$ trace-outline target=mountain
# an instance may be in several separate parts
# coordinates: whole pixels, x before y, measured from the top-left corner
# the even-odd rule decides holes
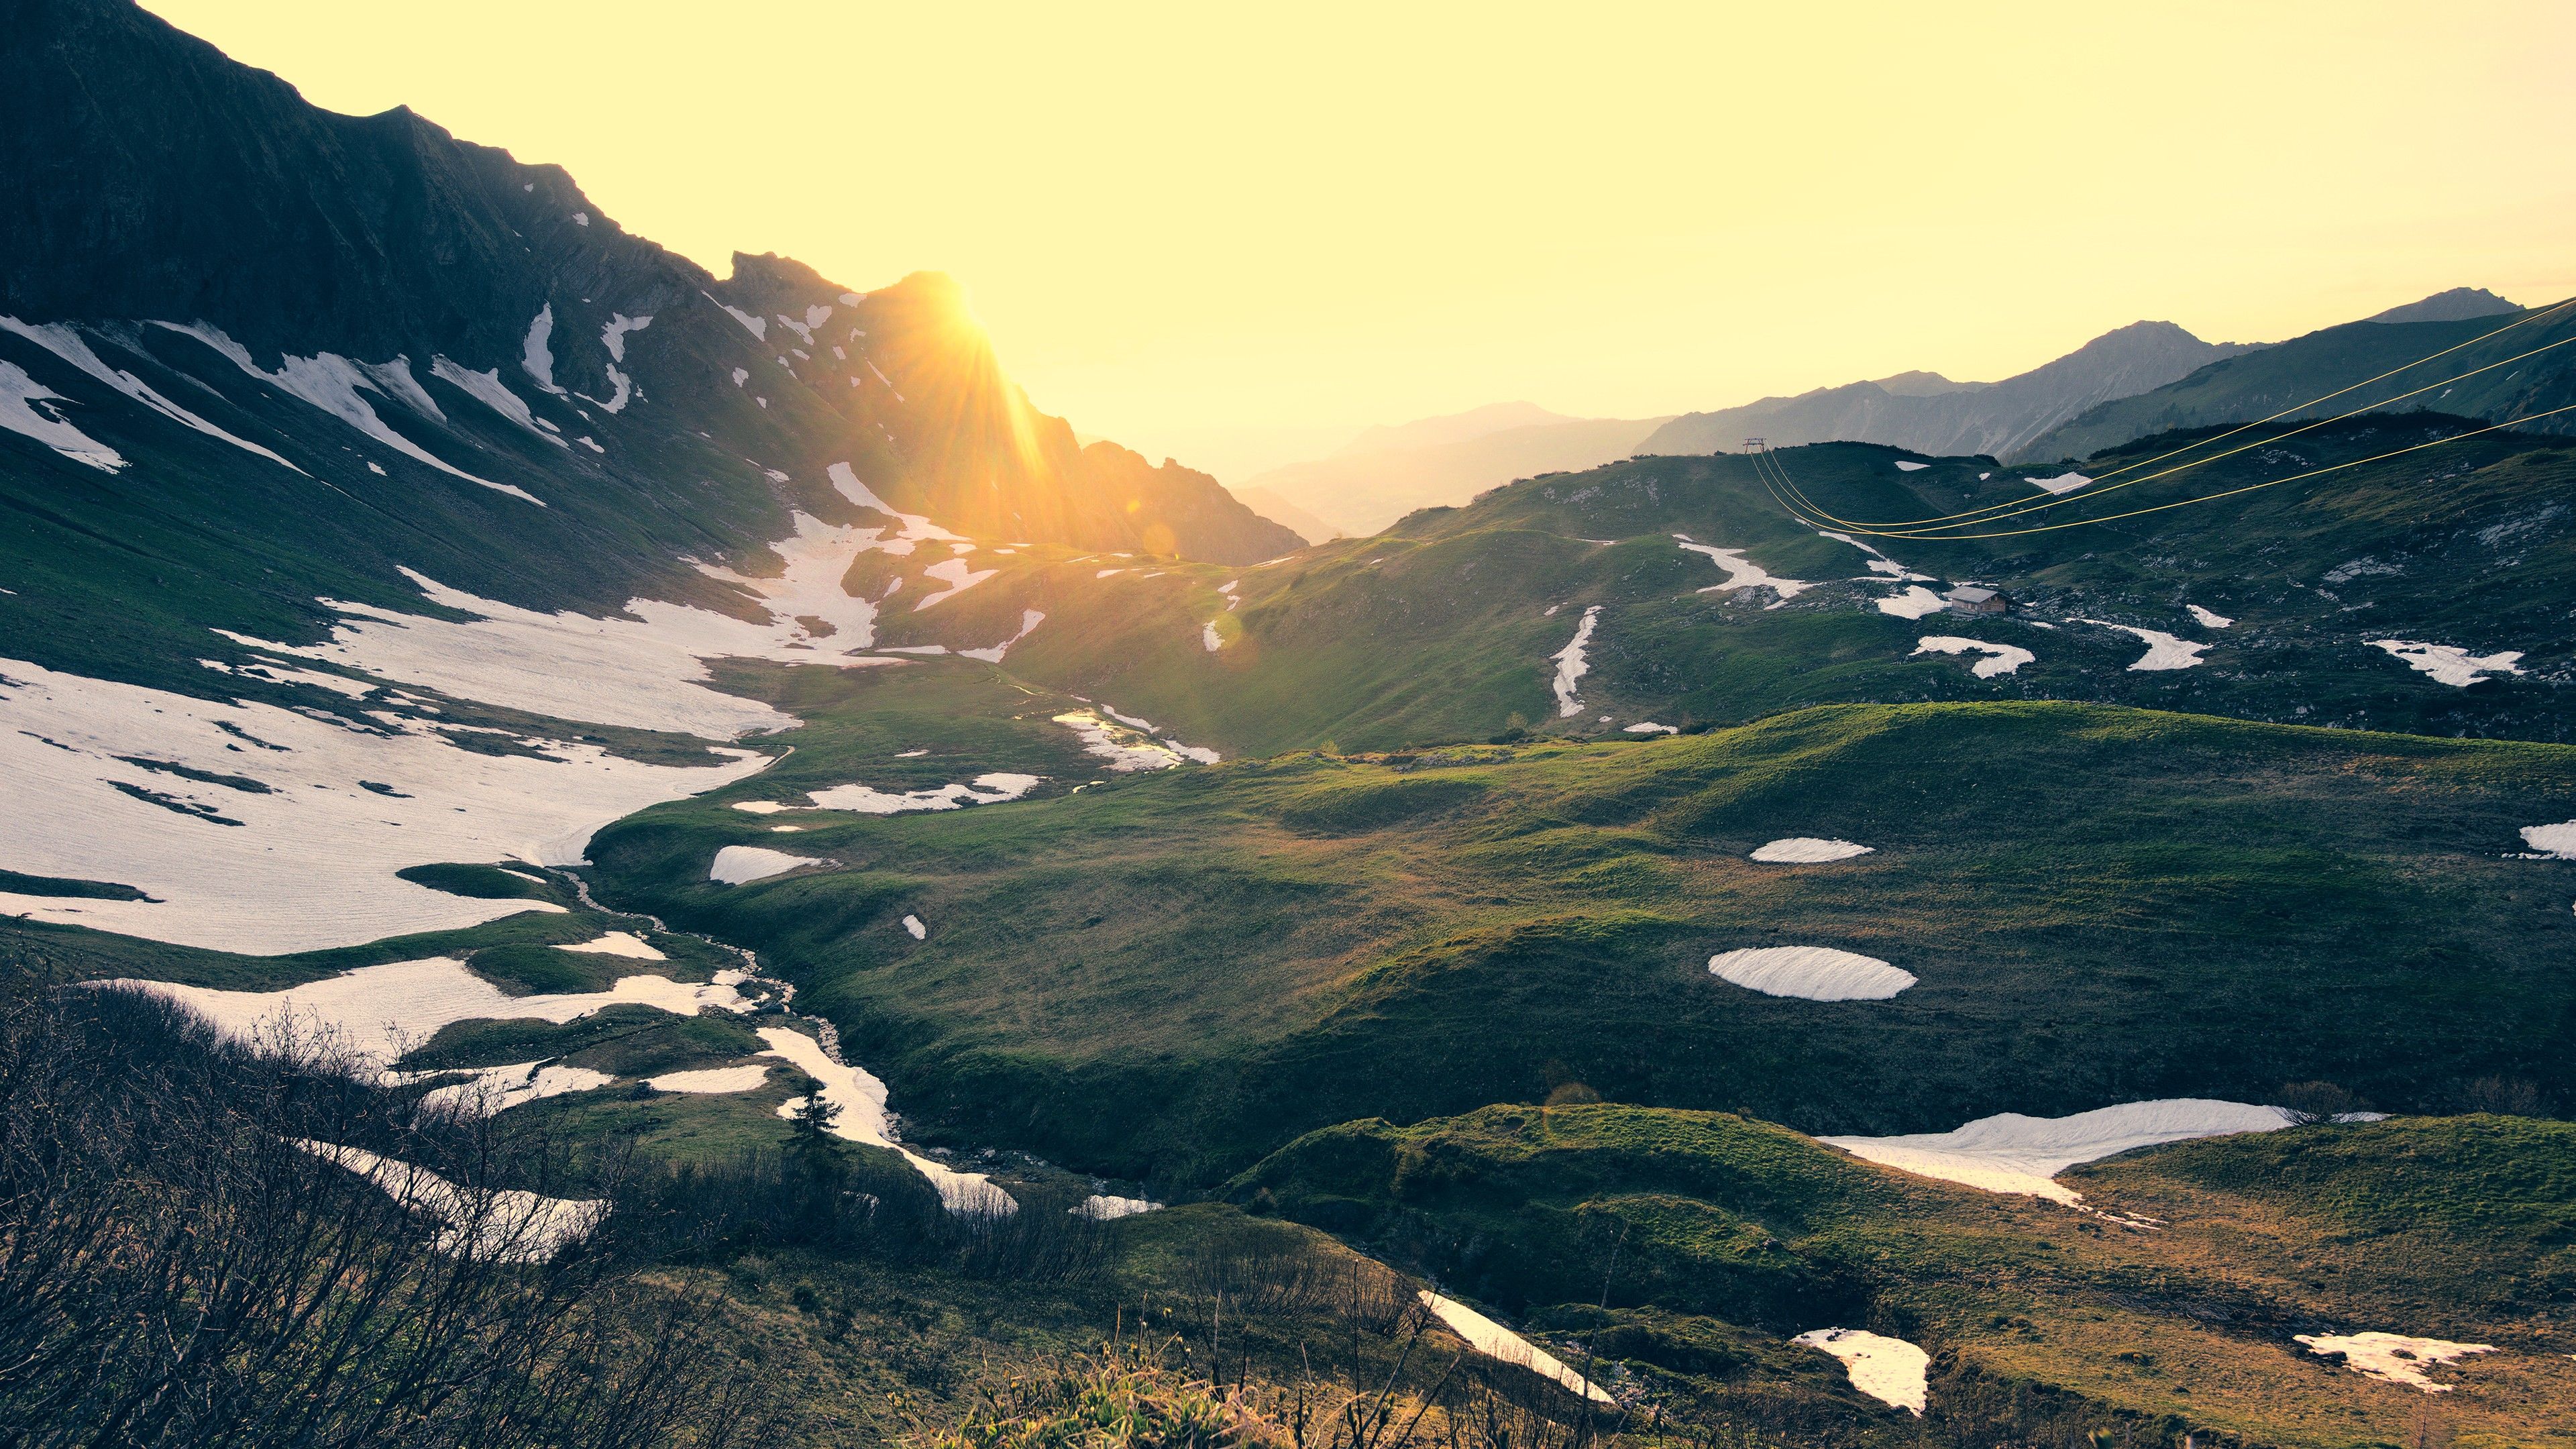
[[[1345,535],[1345,531],[1291,502],[1283,496],[1267,488],[1245,486],[1228,489],[1242,502],[1260,516],[1289,528],[1310,544],[1321,543]]]
[[[544,506],[494,535],[522,540],[532,572],[572,554],[577,516],[634,514],[637,499],[690,498],[689,534],[632,548],[579,547],[595,593],[670,575],[678,552],[753,548],[784,531],[789,508],[835,509],[825,470],[845,461],[891,502],[1030,539],[1248,562],[1297,546],[1294,536],[1251,515],[1206,476],[1075,443],[1069,427],[1030,408],[944,278],[924,276],[862,294],[785,258],[739,258],[723,280],[620,228],[562,170],[461,141],[406,109],[353,118],[313,109],[279,78],[244,67],[122,0],[25,0],[0,43],[0,157],[13,196],[0,215],[0,315],[10,318],[9,482],[46,491],[92,465],[150,487],[284,469],[312,480],[302,511],[334,518],[371,492],[438,493],[479,485]],[[406,497],[398,509],[489,512],[489,502]],[[198,520],[247,540],[264,523]]]
[[[1664,420],[1578,419],[1564,417],[1519,401],[1399,425],[1370,428],[1328,457],[1269,470],[1245,480],[1241,487],[1273,495],[1351,534],[1367,535],[1420,508],[1461,504],[1488,488],[1533,474],[1584,468],[1625,456]]]
[[[2576,403],[2576,306],[2516,309],[2487,293],[2455,289],[2362,321],[2326,328],[2264,349],[2219,361],[2159,388],[2099,406],[2062,424],[2023,450],[2031,459],[2081,458],[2153,433],[2243,423],[2280,415],[2293,420],[2333,416],[2358,409],[2423,410],[2504,422]],[[2535,419],[2529,426],[2545,433],[2576,433],[2576,414]]]
[[[1916,372],[1761,401],[1716,412],[1686,414],[1664,425],[1639,446],[1638,452],[1685,455],[1737,450],[1747,436],[1765,436],[1774,447],[1837,440],[1881,443],[1931,455],[2014,456],[2054,426],[2105,401],[2135,395],[2179,378],[2206,363],[2249,350],[2240,344],[2206,343],[2171,322],[2140,322],[2106,333],[2063,357],[2000,382],[1959,384],[1931,373]]]

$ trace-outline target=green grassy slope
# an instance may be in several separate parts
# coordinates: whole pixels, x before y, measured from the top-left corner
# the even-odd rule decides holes
[[[1512,484],[1463,509],[1424,511],[1375,539],[1337,541],[1258,568],[1175,567],[1053,550],[974,558],[998,576],[918,617],[891,603],[880,624],[893,643],[1003,639],[1035,608],[1047,618],[1005,661],[1022,679],[1108,700],[1228,752],[1265,753],[1331,742],[1352,750],[1490,737],[1514,729],[1614,735],[1630,723],[1733,724],[1817,702],[2056,698],[2423,733],[2566,739],[2571,655],[2561,602],[2576,590],[2576,456],[2552,439],[2492,434],[2136,519],[1992,540],[1873,537],[1880,551],[1943,586],[1970,580],[2002,586],[2019,606],[2006,619],[1896,618],[1876,606],[1899,590],[1860,549],[1797,521],[1744,456],[1640,459]],[[1987,459],[1924,460],[1874,445],[1826,444],[1777,454],[1813,512],[1866,523],[1997,507],[2046,497]],[[2228,492],[2458,434],[2458,419],[2361,419],[2155,480],[2088,495],[1978,531],[1996,532]],[[2463,690],[2440,683],[2370,644],[2387,637],[2520,655],[2521,676],[2492,675]],[[1673,534],[1744,553],[1772,574],[1814,584],[1784,604],[1766,588],[1704,594],[1727,576],[1706,557],[1682,549]],[[2037,658],[2010,674],[1978,679],[1962,657],[1914,653],[1921,637],[1958,634],[2030,650]],[[1574,716],[1559,714],[1550,663],[1589,606],[1601,607]],[[2210,646],[2197,668],[2137,672],[2144,643],[2086,619],[2151,628]],[[2119,455],[2135,462],[2191,441],[2167,436]],[[2231,629],[2201,626],[2184,604],[2233,618]],[[1207,651],[1201,630],[1213,620],[1223,647]]]
[[[2159,1095],[2268,1096],[2288,1081],[2335,1080],[2388,1108],[2434,1107],[2486,1076],[2569,1089],[2560,1041],[2576,1013],[2565,974],[2570,866],[2516,858],[2519,827],[2576,814],[2576,754],[2563,747],[2365,735],[2066,705],[1834,707],[1680,740],[1468,747],[1366,758],[1296,755],[1119,780],[1068,795],[938,814],[748,816],[727,806],[798,780],[898,784],[1014,766],[1056,776],[1047,789],[1100,776],[1040,767],[1061,733],[1041,706],[972,726],[1015,738],[963,758],[894,760],[899,744],[946,751],[929,715],[890,730],[872,712],[918,704],[932,669],[910,682],[853,676],[778,777],[650,810],[601,833],[591,849],[606,896],[762,951],[895,1087],[900,1105],[968,1142],[1019,1145],[1122,1176],[1211,1181],[1307,1129],[1374,1114],[1402,1121],[1539,1096],[1572,1079],[1623,1101],[1743,1109],[1814,1132],[1936,1130],[1993,1111],[2058,1112]],[[1711,978],[1711,953],[1781,943],[1831,946],[1891,960],[1922,983],[1888,1002],[1820,1003],[1764,997]],[[789,846],[832,865],[739,887],[708,883],[710,857],[735,843]],[[1788,835],[1843,836],[1877,853],[1830,866],[1758,866],[1745,853]]]
[[[1579,1106],[1498,1107],[1403,1128],[1368,1120],[1309,1134],[1237,1180],[1234,1193],[1443,1277],[1459,1291],[1570,1328],[1650,1382],[1749,1398],[1793,1370],[1778,1341],[1807,1327],[1868,1325],[1931,1350],[1934,1429],[1957,1432],[1984,1402],[2056,1390],[2120,1414],[2148,1434],[2217,1430],[2255,1442],[2324,1446],[2409,1442],[2424,1396],[2357,1377],[2302,1351],[2292,1334],[2376,1329],[2495,1345],[2499,1352],[2435,1374],[2452,1385],[2436,1421],[2468,1442],[2562,1444],[2576,1439],[2576,1373],[2564,1308],[2576,1286],[2576,1228],[2567,1209],[2576,1127],[2519,1117],[2417,1118],[2180,1143],[2080,1169],[2067,1179],[2105,1209],[2166,1219],[2146,1232],[2029,1199],[1993,1196],[1877,1168],[1768,1125],[1721,1114]]]

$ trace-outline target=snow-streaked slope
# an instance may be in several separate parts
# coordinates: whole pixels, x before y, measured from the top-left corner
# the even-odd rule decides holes
[[[1977,1119],[1949,1132],[1880,1137],[1828,1137],[1819,1140],[1883,1165],[1992,1192],[2031,1195],[2075,1206],[2081,1196],[2053,1181],[2055,1174],[2071,1166],[2146,1146],[2201,1137],[2276,1130],[2291,1124],[2291,1114],[2277,1107],[2207,1099],[2172,1099],[2128,1103],[2058,1118],[2038,1118],[2012,1113]]]

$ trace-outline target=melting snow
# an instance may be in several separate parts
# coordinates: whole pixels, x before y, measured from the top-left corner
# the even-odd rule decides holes
[[[527,404],[502,383],[498,369],[479,372],[467,369],[443,356],[433,356],[432,374],[464,391],[530,433],[559,447],[570,447],[563,439],[544,429]]]
[[[157,899],[144,902],[0,895],[0,910],[183,944],[258,954],[323,949],[415,932],[459,928],[520,911],[560,909],[542,902],[464,898],[395,878],[394,871],[413,864],[515,858],[548,865],[580,861],[592,831],[654,803],[718,788],[765,763],[744,751],[708,768],[685,768],[623,760],[587,743],[544,742],[542,755],[462,751],[438,724],[379,711],[364,725],[257,702],[209,701],[0,661],[0,778],[9,779],[9,809],[0,812],[0,865],[33,874],[128,883]],[[198,781],[134,763],[138,759],[227,776],[235,783]]]
[[[1624,727],[1624,732],[1641,735],[1662,734],[1675,734],[1679,732],[1678,727],[1647,721],[1641,721]]]
[[[2157,671],[2186,669],[2204,663],[2199,655],[2211,646],[2204,642],[2186,641],[2170,633],[2094,619],[2084,619],[2083,622],[2132,634],[2149,645],[2148,652],[2127,667],[2131,671]]]
[[[1958,636],[1923,636],[1918,641],[1918,647],[1911,653],[1972,654],[1983,655],[1970,666],[1973,676],[1984,678],[2013,673],[2024,664],[2034,662],[2035,654],[2028,649],[1991,643]],[[2148,667],[2142,662],[2136,668]]]
[[[37,407],[39,402],[60,402],[69,400],[38,382],[16,364],[0,360],[0,427],[34,439],[65,457],[111,473],[126,466],[127,460],[113,449],[96,441],[50,411]]]
[[[539,1262],[550,1258],[563,1247],[587,1237],[611,1212],[608,1201],[555,1199],[520,1190],[495,1190],[474,1194],[429,1170],[352,1147],[295,1139],[295,1147],[363,1176],[405,1206],[444,1223],[435,1246],[451,1255],[508,1262]]]
[[[309,358],[284,355],[275,374],[258,368],[247,349],[221,331],[201,323],[187,326],[159,321],[153,325],[197,338],[248,374],[337,417],[370,438],[413,459],[451,475],[541,506],[543,502],[515,486],[492,482],[451,465],[389,427],[358,394],[360,387],[390,396],[380,376],[338,354],[325,352]],[[532,330],[532,346],[541,341]]]
[[[1684,535],[1674,535],[1683,549],[1705,555],[1727,573],[1726,581],[1697,591],[1703,593],[1724,592],[1753,587],[1769,587],[1776,595],[1775,606],[1814,586],[1812,582],[1776,577],[1746,559],[1742,550],[1723,548],[1691,542]]]
[[[1875,600],[1876,608],[1882,613],[1905,619],[1919,619],[1944,609],[1947,604],[1942,597],[1919,584],[1910,586],[1900,595]]]
[[[1162,1209],[1163,1205],[1147,1199],[1095,1194],[1068,1210],[1073,1214],[1097,1222],[1105,1222]]]
[[[426,1110],[476,1117],[487,1117],[534,1100],[607,1086],[616,1079],[610,1074],[573,1065],[527,1062],[486,1068],[386,1073],[387,1084],[401,1086],[464,1076],[464,1080],[438,1086],[423,1095],[422,1104]]]
[[[0,316],[0,328],[27,338],[83,372],[174,421],[297,471],[304,471],[270,449],[233,435],[159,393],[130,372],[108,366],[72,327],[64,324],[28,325],[13,317]],[[0,395],[7,391],[5,376],[0,376]],[[6,408],[0,405],[0,418],[5,418]]]
[[[2480,656],[2453,646],[2393,639],[2380,639],[2365,641],[2406,662],[2411,668],[2429,675],[2443,684],[2464,688],[2475,683],[2485,674],[2519,675],[2524,672],[2518,666],[2522,651],[2506,651]]]
[[[655,1091],[688,1094],[727,1094],[751,1091],[763,1086],[771,1069],[761,1062],[727,1067],[679,1071],[648,1078],[647,1082]]]
[[[2073,471],[2048,478],[2026,477],[2022,480],[2053,496],[2063,496],[2089,485],[2094,479]]]
[[[1477,1352],[1500,1361],[1522,1367],[1573,1392],[1600,1403],[1615,1403],[1610,1395],[1559,1360],[1493,1320],[1451,1298],[1424,1289],[1417,1294],[1422,1304]]]
[[[847,784],[808,792],[818,808],[872,815],[886,815],[918,811],[954,810],[965,805],[999,803],[1020,799],[1044,779],[1037,775],[997,772],[977,776],[972,784],[952,783],[932,789],[900,793],[880,792],[863,784]],[[744,802],[738,808],[769,802]]]
[[[1749,858],[1757,862],[1776,863],[1820,863],[1856,857],[1873,852],[1874,848],[1845,840],[1808,837],[1791,837],[1771,841],[1752,851]]]
[[[2220,615],[2198,604],[2186,605],[2186,609],[2199,624],[2206,628],[2223,629],[2230,627],[2234,621],[2232,618]]]
[[[711,302],[715,302],[756,338],[765,341],[766,320],[719,301],[702,290],[702,295],[707,296]]]
[[[990,647],[958,650],[960,656],[997,664],[1002,661],[1009,649],[1026,637],[1047,617],[1044,612],[1034,609],[1024,609],[1020,629],[1008,639]]]
[[[564,395],[564,390],[552,379],[553,358],[550,348],[550,339],[554,321],[549,301],[532,320],[524,340],[522,364],[524,369],[544,392],[560,396]]]
[[[1913,1343],[1860,1330],[1825,1328],[1798,1334],[1791,1342],[1819,1349],[1844,1363],[1852,1387],[1868,1396],[1921,1417],[1926,1409],[1928,1353]]]
[[[2576,819],[2562,823],[2522,827],[2520,833],[2525,842],[2535,851],[2553,858],[2576,859]]]
[[[2123,1104],[2058,1118],[2036,1118],[2012,1112],[1975,1120],[1949,1132],[1881,1137],[1826,1137],[1817,1140],[1890,1167],[1991,1192],[2035,1196],[2074,1206],[2081,1196],[2053,1181],[2056,1174],[2071,1166],[2147,1146],[2202,1137],[2275,1130],[2291,1123],[2291,1115],[2282,1108],[2208,1099],[2170,1099]]]
[[[999,569],[975,571],[962,557],[954,557],[929,565],[923,572],[926,578],[937,580],[947,586],[936,592],[925,596],[913,605],[913,612],[925,610],[998,574]]]
[[[1711,957],[1710,973],[1737,985],[1768,995],[1818,1001],[1881,1000],[1893,997],[1917,983],[1914,975],[1878,959],[1832,948],[1798,946],[1738,949]]]
[[[1224,642],[1213,620],[1203,625],[1202,636],[1202,643],[1205,650],[1212,653],[1222,649]]]
[[[843,1139],[897,1151],[935,1186],[949,1212],[998,1216],[1016,1211],[1017,1203],[983,1174],[964,1174],[905,1149],[894,1136],[885,1083],[868,1072],[831,1059],[815,1039],[785,1028],[762,1028],[759,1034],[768,1047],[761,1055],[784,1059],[820,1084],[823,1101],[840,1109],[828,1130]],[[805,1104],[800,1096],[780,1105],[778,1116],[790,1118]]]
[[[1880,574],[1904,582],[1934,582],[1931,576],[1910,571],[1874,546],[1851,534],[1829,530],[1819,530],[1819,536],[1841,542],[1860,550],[1871,557],[1868,566],[1873,574]]]
[[[625,958],[656,961],[667,960],[667,956],[634,932],[612,931],[590,941],[558,948],[578,953],[610,955]]]
[[[907,914],[902,917],[901,923],[906,932],[916,941],[926,940],[927,928],[917,915]]]
[[[652,974],[623,975],[607,991],[509,996],[452,958],[437,957],[367,966],[302,985],[271,992],[231,991],[166,982],[125,979],[95,984],[131,988],[170,1000],[203,1016],[225,1037],[256,1046],[282,1045],[281,1037],[324,1038],[364,1061],[383,1068],[451,1023],[470,1020],[542,1020],[561,1025],[616,1005],[636,1004],[688,1017],[703,1008],[740,1013],[749,1007],[732,983],[691,984]]]
[[[1895,467],[1901,471],[1920,471],[1926,469],[1929,465],[1921,462],[1900,460],[1895,462]]]
[[[1105,760],[1110,771],[1124,773],[1171,768],[1183,762],[1182,752],[1114,723],[1087,709],[1058,714],[1053,721],[1072,729],[1082,741],[1086,752]]]
[[[2311,1353],[2322,1356],[2342,1355],[2349,1370],[2388,1382],[2412,1386],[2426,1393],[2451,1392],[2454,1386],[2432,1382],[2424,1371],[2429,1367],[2442,1366],[2469,1355],[2495,1352],[2492,1345],[2459,1343],[2373,1331],[2346,1336],[2328,1335],[2294,1335],[2294,1341],[2308,1346]]]
[[[1552,685],[1561,718],[1570,718],[1579,712],[1578,681],[1588,672],[1587,647],[1597,623],[1600,606],[1594,605],[1586,609],[1571,640],[1564,648],[1551,657],[1557,666]]]
[[[825,863],[815,858],[790,854],[763,847],[734,845],[721,848],[712,860],[708,875],[710,881],[730,885],[739,885],[781,874],[806,866]]]

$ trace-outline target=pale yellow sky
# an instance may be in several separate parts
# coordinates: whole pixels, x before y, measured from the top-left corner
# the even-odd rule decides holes
[[[786,252],[862,289],[920,268],[955,274],[1036,403],[1084,429],[1230,474],[1315,451],[1339,431],[1523,397],[1571,414],[1640,416],[1713,406],[1918,367],[1976,380],[2023,370],[2127,321],[2164,317],[2211,339],[2275,339],[2462,284],[2532,302],[2576,291],[2576,3],[2446,3],[1543,5],[874,5],[805,0],[439,0],[146,0],[152,10],[347,113],[408,104],[464,137],[563,165],[621,223],[723,271],[731,250]]]

